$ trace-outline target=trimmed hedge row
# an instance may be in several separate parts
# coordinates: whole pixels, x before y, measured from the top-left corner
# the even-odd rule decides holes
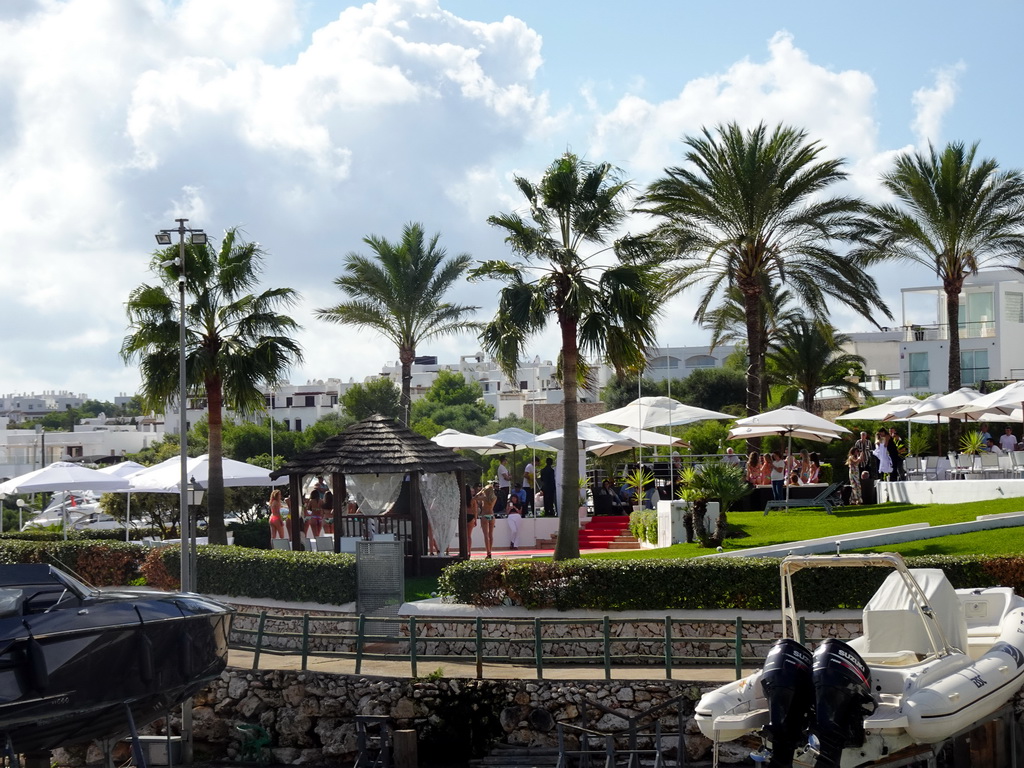
[[[198,590],[202,593],[343,605],[356,599],[355,555],[273,550],[258,550],[235,546],[200,546],[197,553]],[[102,542],[95,540],[38,540],[0,539],[0,564],[43,563],[55,565],[96,586],[126,586],[144,577],[146,585],[159,589],[177,590],[179,586],[180,548],[176,546],[150,549],[123,542]]]
[[[439,594],[456,602],[481,606],[516,605],[532,609],[623,611],[681,609],[692,610],[711,609],[772,610],[781,606],[779,560],[766,558],[719,558],[704,560],[575,560],[555,562],[493,561],[462,562],[445,568],[439,581]],[[892,569],[882,568],[828,568],[801,570],[792,577],[799,610],[819,611],[862,607]],[[979,556],[925,556],[906,559],[911,568],[942,568],[955,588],[973,587],[1010,586],[1024,595],[1024,557],[990,558]]]
[[[341,604],[356,601],[356,571],[354,555],[280,550],[258,550],[235,546],[204,546],[198,548],[197,557],[198,591],[202,593],[330,604]],[[147,581],[153,585],[178,586],[180,570],[180,548],[166,547],[152,550],[146,569]]]

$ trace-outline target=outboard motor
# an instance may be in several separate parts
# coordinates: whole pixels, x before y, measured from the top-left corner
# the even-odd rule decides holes
[[[764,755],[770,768],[789,768],[792,764],[794,751],[803,740],[814,702],[814,689],[812,679],[812,653],[793,639],[781,639],[774,644],[768,653],[762,674],[761,683],[768,701],[769,722],[762,732],[763,739],[772,745],[770,756]]]
[[[815,768],[839,768],[842,750],[847,747],[861,747],[864,742],[863,717],[874,712],[875,704],[871,694],[870,669],[857,652],[841,640],[827,639],[815,650],[813,658],[813,683],[815,694],[815,724],[811,729],[818,742],[818,756]]]

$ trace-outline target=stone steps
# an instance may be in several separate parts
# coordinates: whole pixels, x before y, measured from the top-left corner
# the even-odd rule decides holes
[[[469,765],[473,768],[555,768],[558,762],[559,753],[556,747],[529,747],[503,744],[498,743],[489,754],[483,757],[470,760]]]

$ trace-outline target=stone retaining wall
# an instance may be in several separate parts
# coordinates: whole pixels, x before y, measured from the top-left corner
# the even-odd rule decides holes
[[[393,719],[396,728],[416,730],[421,760],[453,765],[487,753],[497,742],[523,746],[557,746],[555,722],[579,724],[585,701],[594,700],[629,717],[680,696],[686,726],[687,761],[707,758],[711,743],[700,734],[692,720],[693,707],[704,690],[717,686],[680,681],[525,681],[449,679],[399,679],[289,671],[249,671],[232,669],[196,697],[193,721],[196,761],[240,759],[241,733],[235,726],[254,723],[266,729],[271,737],[268,757],[273,764],[352,764],[357,753],[355,715],[384,715]],[[54,760],[61,765],[99,764],[103,759],[95,745],[88,750],[60,750]],[[623,718],[600,713],[590,716],[589,727],[603,730],[625,727]],[[676,715],[669,711],[662,719],[663,728],[675,731]],[[162,720],[151,731],[165,732]],[[730,749],[728,754],[745,755],[746,751]],[[177,733],[178,721],[171,722],[172,732]]]

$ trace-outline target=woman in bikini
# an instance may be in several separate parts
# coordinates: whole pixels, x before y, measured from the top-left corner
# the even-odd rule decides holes
[[[484,487],[476,496],[481,505],[479,519],[480,526],[483,533],[486,553],[486,559],[491,559],[492,555],[494,521],[495,517],[494,508],[497,498],[498,484],[496,480],[491,484]]]
[[[282,501],[282,494],[280,489],[274,489],[271,494],[269,501],[270,516],[269,521],[272,534],[272,539],[278,538],[285,539],[286,535],[284,521],[281,515]]]

